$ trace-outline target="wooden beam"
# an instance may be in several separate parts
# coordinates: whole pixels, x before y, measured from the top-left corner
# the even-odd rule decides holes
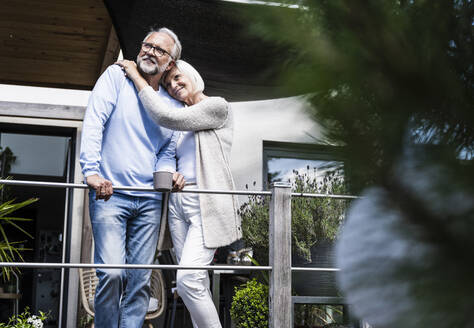
[[[104,72],[106,68],[115,62],[119,54],[120,50],[120,45],[115,29],[113,25],[111,25],[111,27],[108,39],[101,66],[99,72],[98,76]]]
[[[270,207],[269,252],[269,261],[272,268],[270,281],[269,302],[269,328],[282,328],[291,327],[291,312],[292,308],[291,287],[291,185],[287,183],[275,182],[272,186],[272,195]]]
[[[84,210],[83,226],[82,233],[81,254],[81,258],[80,263],[93,263],[92,255],[93,237],[92,230],[89,213],[89,194],[87,191],[85,194],[83,206]]]
[[[82,121],[85,113],[86,107],[80,106],[57,105],[29,103],[13,102],[0,101],[0,116],[15,116],[24,117],[45,118],[54,119],[73,120]]]
[[[35,1],[33,2],[17,0],[2,0],[2,14],[6,17],[10,17],[10,15],[19,15],[19,17],[30,18],[33,22],[46,19],[52,22],[66,22],[72,20],[80,20],[84,22],[94,23],[99,21],[106,22],[110,20],[108,13],[103,4],[98,1],[96,5],[66,4],[62,5],[55,0],[49,1]],[[25,8],[31,9],[25,12]]]
[[[95,68],[96,64],[80,65],[81,66],[55,61],[33,60],[22,59],[18,58],[14,63],[4,62],[0,61],[0,80],[5,81],[24,81],[65,84],[88,85],[94,85],[96,77]]]
[[[43,1],[29,0],[4,0],[0,14],[0,83],[6,83],[68,88],[91,89],[95,83],[104,62],[104,56],[108,48],[112,24],[108,12],[101,0],[47,0]]]

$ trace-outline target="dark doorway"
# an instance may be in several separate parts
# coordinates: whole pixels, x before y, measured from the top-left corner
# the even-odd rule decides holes
[[[3,164],[2,177],[9,176],[16,180],[59,182],[72,182],[74,174],[73,170],[76,129],[71,128],[0,123],[0,145],[4,151],[8,147],[16,158],[11,164],[7,173]],[[21,227],[35,238],[28,238],[23,233],[12,227],[6,227],[9,240],[24,241],[24,246],[32,250],[23,252],[23,257],[26,262],[53,263],[58,263],[69,260],[69,246],[68,235],[70,216],[70,201],[72,197],[72,190],[44,187],[18,186],[7,186],[2,195],[4,201],[14,198],[17,203],[34,197],[39,200],[13,214],[17,217],[32,219],[32,221],[21,222]],[[20,314],[27,305],[32,312],[42,311],[50,313],[50,317],[44,327],[60,327],[61,313],[66,308],[67,294],[67,271],[56,269],[34,268],[36,269],[22,269],[19,277],[21,297],[19,301]],[[12,313],[12,304],[0,299],[0,322],[5,321]]]

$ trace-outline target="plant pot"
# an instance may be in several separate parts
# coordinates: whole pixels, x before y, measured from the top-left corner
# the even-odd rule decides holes
[[[322,272],[293,272],[292,277],[292,284],[294,292],[299,296],[340,296],[336,282],[336,272]],[[335,268],[335,243],[331,241],[322,241],[311,248],[311,262],[309,262],[304,258],[298,255],[292,254],[292,267],[308,267],[331,268]]]

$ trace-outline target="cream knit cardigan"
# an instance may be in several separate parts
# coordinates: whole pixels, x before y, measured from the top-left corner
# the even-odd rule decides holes
[[[157,95],[149,85],[138,93],[145,108],[153,120],[161,126],[174,130],[195,132],[196,176],[198,189],[234,190],[234,183],[229,163],[233,135],[233,118],[230,104],[220,97],[209,97],[192,106],[180,108],[168,108]],[[215,248],[227,245],[242,237],[240,218],[237,213],[238,204],[236,195],[199,194],[204,241],[206,247]],[[160,232],[159,249],[165,248],[167,232],[166,216],[162,216],[162,227]]]

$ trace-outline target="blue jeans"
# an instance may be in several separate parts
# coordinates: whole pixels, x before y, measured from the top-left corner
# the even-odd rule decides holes
[[[95,192],[91,191],[89,195],[90,214],[95,246],[94,259],[95,263],[118,264],[149,264],[153,262],[158,238],[161,214],[161,201],[145,197],[136,197],[118,193],[114,193],[108,201],[100,200],[95,200]],[[96,290],[94,307],[95,311],[95,328],[141,328],[148,308],[149,298],[149,282],[152,270],[138,269],[96,269],[99,280]]]

